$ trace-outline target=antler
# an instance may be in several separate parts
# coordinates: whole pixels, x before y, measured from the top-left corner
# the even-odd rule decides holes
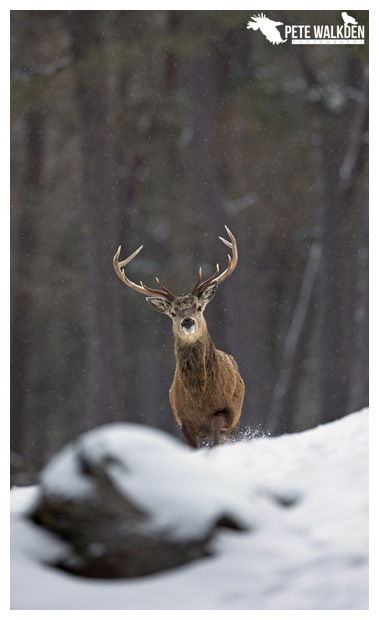
[[[198,280],[192,292],[198,294],[202,292],[211,282],[216,282],[219,284],[225,280],[234,270],[237,264],[238,260],[238,256],[237,243],[235,238],[227,226],[225,224],[225,228],[230,238],[231,242],[226,240],[221,237],[218,238],[226,245],[232,249],[232,259],[228,253],[228,266],[219,276],[219,265],[217,264],[215,273],[209,278],[205,281],[201,283],[202,273],[200,267]]]
[[[155,289],[145,286],[141,281],[139,286],[127,278],[123,269],[122,268],[132,261],[144,246],[142,244],[138,249],[127,258],[122,261],[119,261],[121,251],[121,247],[120,245],[113,259],[113,265],[117,275],[127,286],[140,293],[150,296],[160,296],[172,301],[175,297],[166,287],[161,284],[158,278],[156,278],[158,284],[162,290]]]

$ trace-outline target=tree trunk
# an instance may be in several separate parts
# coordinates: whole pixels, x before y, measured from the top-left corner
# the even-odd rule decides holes
[[[358,267],[359,240],[363,222],[361,205],[357,204],[354,199],[357,177],[361,171],[366,157],[367,150],[364,137],[368,126],[368,80],[362,74],[361,64],[353,61],[348,62],[350,86],[359,89],[361,97],[353,110],[338,118],[330,116],[325,119],[321,140],[321,183],[319,231],[323,249],[320,268],[319,288],[320,308],[319,335],[320,398],[321,420],[324,423],[337,419],[349,413],[349,398],[353,369],[354,343],[356,338],[354,316],[356,308],[356,298]]]
[[[288,334],[285,343],[281,362],[279,378],[274,390],[273,400],[271,405],[267,428],[270,434],[277,435],[293,430],[297,394],[300,381],[314,316],[315,284],[320,263],[321,253],[321,246],[315,243],[311,249],[300,292]]]
[[[198,204],[198,218],[201,225],[212,226],[215,221],[223,224],[225,197],[222,191],[216,163],[217,159],[215,149],[214,132],[216,127],[217,107],[219,92],[220,62],[216,52],[191,60],[188,71],[191,100],[191,139],[189,147],[189,169],[193,192]]]
[[[112,257],[116,250],[118,236],[115,229],[117,218],[117,201],[113,186],[113,162],[109,139],[108,123],[107,65],[102,43],[102,34],[97,22],[97,11],[79,11],[72,13],[70,22],[75,60],[76,96],[81,125],[82,185],[81,205],[83,216],[85,239],[84,251],[88,285],[86,315],[87,385],[83,428],[120,419],[122,415],[122,395],[123,391],[121,329],[117,302],[116,281],[112,266]]]
[[[357,301],[354,316],[354,331],[355,337],[354,341],[353,364],[349,397],[349,411],[357,411],[368,406],[369,402],[369,319],[368,315],[369,307],[369,271],[368,267],[369,257],[369,223],[368,200],[366,206],[365,220],[362,243],[359,252],[357,287],[356,293]]]
[[[319,168],[320,203],[317,235],[322,245],[322,253],[318,286],[319,313],[317,329],[319,372],[320,422],[325,423],[339,418],[351,411],[350,394],[354,371],[354,344],[356,340],[356,324],[355,320],[359,246],[363,223],[362,204],[354,200],[357,181],[367,159],[368,103],[368,70],[358,58],[346,56],[342,82],[345,88],[345,99],[342,109],[334,111],[322,84],[313,69],[305,50],[299,50],[299,58],[305,78],[309,86],[322,94],[316,106],[320,129]]]
[[[43,153],[43,119],[41,111],[32,111],[25,116],[25,129],[26,161],[24,189],[16,240],[14,249],[16,258],[14,272],[12,276],[13,293],[11,335],[11,369],[10,373],[11,407],[11,447],[18,453],[34,462],[35,450],[41,449],[34,444],[32,433],[36,426],[35,421],[31,424],[27,412],[27,397],[30,391],[28,367],[30,363],[33,331],[32,327],[33,307],[33,263],[37,250],[37,243],[35,226],[36,222],[36,216],[34,208],[35,202],[42,185]]]

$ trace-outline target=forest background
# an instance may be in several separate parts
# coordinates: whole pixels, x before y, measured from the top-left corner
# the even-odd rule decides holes
[[[154,275],[178,295],[191,291],[201,264],[205,277],[226,264],[226,249],[218,239],[227,224],[238,239],[239,266],[206,310],[207,325],[216,346],[234,355],[247,388],[241,426],[256,434],[294,432],[336,419],[368,405],[368,11],[353,11],[355,19],[366,27],[366,45],[272,46],[261,33],[245,28],[252,14],[245,11],[11,11],[11,444],[14,451],[38,468],[62,445],[85,430],[108,422],[124,420],[155,426],[180,436],[167,398],[175,366],[170,319],[153,312],[144,299],[121,284],[113,270],[112,257],[121,243],[124,258],[142,244],[144,248],[127,270],[132,280],[154,286]],[[269,17],[283,23],[341,24],[340,11],[272,11]]]

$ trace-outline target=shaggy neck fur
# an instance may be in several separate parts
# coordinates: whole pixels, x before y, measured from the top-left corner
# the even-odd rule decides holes
[[[206,333],[196,340],[190,341],[175,336],[175,353],[177,365],[177,370],[181,375],[184,386],[191,391],[198,393],[203,393],[209,385],[213,378],[217,367],[215,346],[207,331]]]

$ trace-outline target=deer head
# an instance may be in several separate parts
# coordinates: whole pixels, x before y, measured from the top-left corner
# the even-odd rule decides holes
[[[232,249],[232,257],[228,256],[228,267],[219,275],[219,265],[217,264],[215,273],[202,283],[202,271],[200,267],[198,279],[191,293],[182,297],[176,296],[172,293],[156,279],[160,289],[153,289],[146,286],[141,282],[139,286],[127,278],[123,269],[141,250],[143,246],[141,246],[125,260],[119,261],[121,245],[114,257],[113,263],[117,276],[128,286],[134,290],[147,296],[146,300],[154,309],[171,317],[173,324],[174,334],[182,340],[190,341],[200,338],[207,330],[203,313],[207,305],[213,298],[220,283],[224,281],[234,270],[238,261],[238,255],[236,239],[226,225],[225,228],[231,241],[219,237],[222,242]]]

